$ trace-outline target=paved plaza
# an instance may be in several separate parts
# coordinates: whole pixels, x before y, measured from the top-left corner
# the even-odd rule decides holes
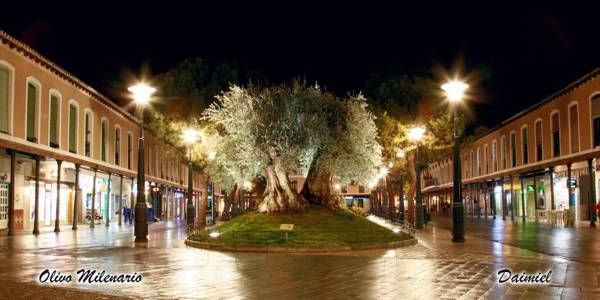
[[[503,235],[491,220],[472,231],[473,224],[485,221],[468,219],[467,227],[467,242],[463,244],[451,244],[448,219],[440,218],[431,223],[422,231],[418,232],[419,244],[394,250],[368,251],[316,254],[221,253],[186,247],[183,223],[171,221],[150,224],[149,244],[135,244],[132,240],[132,225],[89,228],[82,226],[77,232],[65,227],[61,233],[45,232],[36,237],[29,234],[0,238],[0,299],[29,298],[111,299],[122,298],[167,299],[382,299],[545,299],[591,299],[600,297],[598,277],[600,270],[595,252],[586,253],[597,245],[595,239],[600,232],[584,229],[559,230],[541,226],[528,227],[526,237],[543,240],[533,244],[513,237],[519,229],[503,224],[510,229]],[[142,282],[113,284],[37,283],[40,274],[45,268],[72,275],[81,268],[103,270],[110,274],[137,273],[143,276]],[[552,270],[551,282],[544,286],[497,284],[496,272],[507,267],[515,273],[526,272],[535,274]],[[584,250],[561,246],[570,244],[574,246],[586,244]],[[561,250],[558,256],[547,255],[555,249]],[[553,244],[554,248],[531,246],[536,245]],[[504,237],[497,242],[490,241],[499,236]]]

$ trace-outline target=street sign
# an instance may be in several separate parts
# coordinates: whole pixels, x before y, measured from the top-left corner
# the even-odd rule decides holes
[[[568,179],[567,182],[567,188],[577,188],[577,179],[573,178],[572,179]]]
[[[289,231],[293,230],[294,224],[281,224],[280,226],[280,230],[285,231]]]
[[[287,241],[288,237],[288,232],[293,230],[294,224],[281,224],[280,226],[280,230],[285,231],[285,238]]]

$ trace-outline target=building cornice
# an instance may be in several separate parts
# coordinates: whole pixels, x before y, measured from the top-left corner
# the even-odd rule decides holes
[[[105,105],[124,117],[135,123],[140,123],[139,119],[133,115],[117,105],[111,100],[78,78],[51,61],[29,46],[13,37],[0,29],[0,42],[8,46],[12,50],[16,51],[21,54],[32,62],[42,67],[62,79],[71,84],[90,97],[101,104]]]

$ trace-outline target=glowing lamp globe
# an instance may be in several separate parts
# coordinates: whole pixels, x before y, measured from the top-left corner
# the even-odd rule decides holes
[[[451,102],[457,102],[461,101],[467,88],[469,87],[468,85],[462,82],[458,81],[451,81],[441,86],[441,88],[445,91],[448,98]]]
[[[135,85],[128,88],[128,89],[133,95],[134,101],[140,105],[144,105],[148,103],[156,89],[144,83],[140,83]]]

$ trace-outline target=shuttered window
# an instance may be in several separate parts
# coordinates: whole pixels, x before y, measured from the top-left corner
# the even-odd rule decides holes
[[[131,165],[132,147],[132,138],[131,134],[128,134],[127,147],[127,168],[130,169],[131,169]]]
[[[552,137],[553,153],[553,157],[557,157],[560,156],[560,140],[559,119],[559,114],[557,113],[552,115],[551,119],[552,123],[551,125],[552,131]]]
[[[106,121],[102,121],[101,130],[101,157],[102,161],[107,161],[107,123]]]
[[[120,128],[116,128],[115,131],[115,151],[114,149],[115,156],[114,160],[115,159],[114,163],[117,165],[120,165],[120,146],[121,148],[120,142],[120,138],[121,136],[120,131],[121,133]]]
[[[77,109],[76,105],[72,104],[70,104],[69,109],[69,151],[75,153],[76,153],[77,149]]]
[[[513,133],[511,133],[510,140],[511,146],[510,144],[511,150],[511,167],[515,167],[516,165],[516,135]]]
[[[50,146],[55,148],[59,147],[58,135],[59,123],[58,109],[59,101],[58,97],[55,95],[50,95],[50,127],[49,138]]]
[[[36,121],[37,95],[37,88],[34,84],[28,83],[27,92],[27,120],[26,125],[27,127],[26,132],[28,141],[37,142],[36,131],[36,127],[37,123]]]
[[[84,143],[85,141],[85,156],[91,157],[91,142],[92,134],[91,129],[92,131],[91,125],[92,127],[91,121],[92,123],[91,117],[91,113],[86,111],[85,116],[85,130],[84,134],[85,138]]]
[[[593,121],[593,139],[594,137],[593,143],[594,147],[599,146],[600,146],[600,95],[595,95],[591,100],[592,119]]]
[[[543,160],[543,153],[542,132],[542,123],[543,122],[539,121],[535,124],[535,131],[536,151],[536,160],[539,161]]]
[[[528,131],[527,127],[523,127],[525,128],[522,128],[522,143],[523,149],[522,147],[523,155],[523,164],[527,164],[528,162]]]
[[[8,133],[9,129],[9,79],[10,81],[9,74],[10,76],[9,70],[4,67],[0,66],[0,132]]]
[[[569,108],[570,122],[570,135],[571,153],[575,153],[579,151],[579,134],[578,109],[577,105],[574,105]]]

